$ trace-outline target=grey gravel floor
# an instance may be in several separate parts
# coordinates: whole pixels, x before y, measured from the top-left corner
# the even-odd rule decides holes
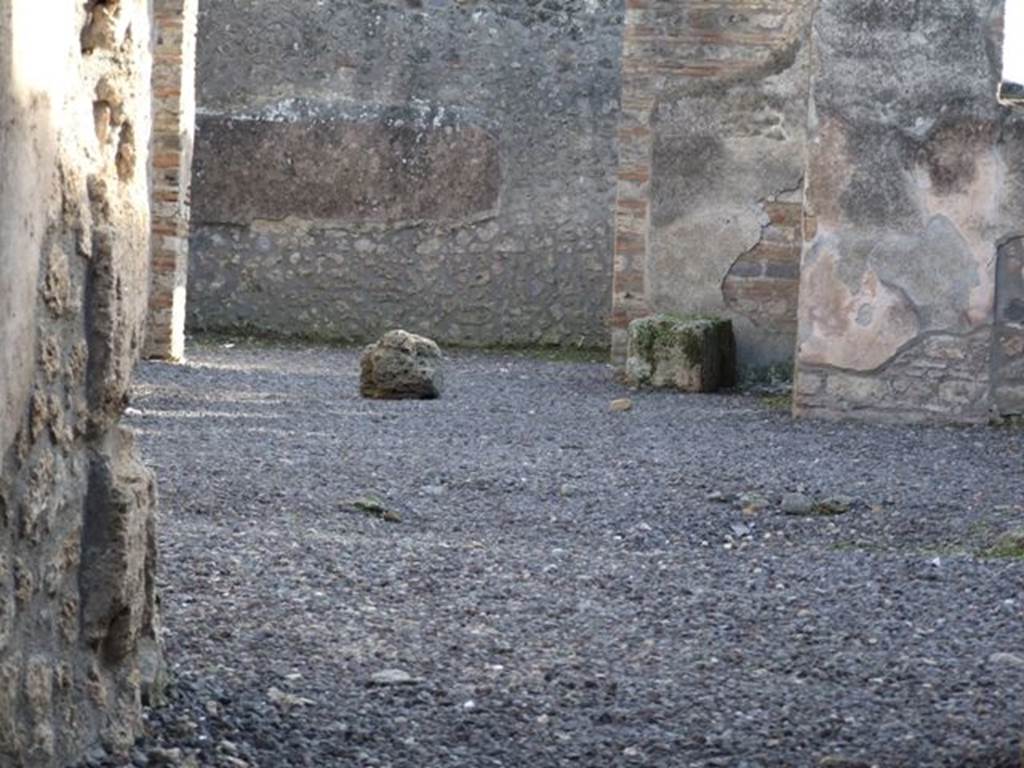
[[[150,712],[151,734],[132,755],[135,765],[416,767],[681,766],[1020,766],[1024,716],[1024,560],[980,556],[1002,533],[1024,524],[1024,432],[1003,429],[901,428],[795,421],[756,397],[628,393],[602,364],[462,353],[449,360],[447,396],[434,402],[366,402],[357,397],[358,355],[355,350],[206,345],[191,350],[188,365],[142,364],[130,416],[145,456],[158,473],[162,496],[162,595],[167,647],[175,681],[168,707]],[[844,495],[861,500],[844,516],[807,518],[781,514],[781,495],[798,489],[813,497]],[[352,505],[371,496],[401,520],[389,522]],[[610,413],[611,399],[632,395],[634,411]]]

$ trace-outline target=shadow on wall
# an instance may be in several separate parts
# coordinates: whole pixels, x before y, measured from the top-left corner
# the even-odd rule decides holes
[[[996,416],[1018,416],[1024,414],[1024,237],[1014,237],[999,246],[996,270],[996,304],[992,360],[993,397]]]

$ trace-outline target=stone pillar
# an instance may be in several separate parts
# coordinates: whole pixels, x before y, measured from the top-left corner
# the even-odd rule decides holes
[[[149,246],[148,143],[150,132],[149,6],[147,1],[0,0],[0,113],[5,131],[0,147],[0,415],[0,766],[56,768],[73,764],[96,743],[115,749],[128,747],[140,730],[141,658],[155,646],[153,478],[134,456],[131,435],[118,425],[143,330]]]
[[[1001,4],[987,0],[936,0],[922,4],[880,4],[871,0],[822,0],[814,24],[813,98],[807,176],[808,240],[803,257],[795,402],[797,413],[904,421],[984,422],[999,408],[1020,408],[1024,377],[1024,345],[1019,331],[1024,322],[1019,240],[1024,231],[1024,113],[997,100],[1001,76]]]
[[[185,307],[188,267],[190,212],[190,190],[195,118],[195,51],[197,12],[197,0],[153,0],[154,16],[153,109],[154,118],[152,148],[152,252],[150,292],[145,354],[152,358],[178,360],[184,356]]]
[[[724,0],[700,4],[663,0],[628,0],[626,17],[622,77],[623,82],[612,314],[613,358],[623,361],[628,322],[649,313],[708,314],[731,318],[736,331],[739,360],[746,368],[791,363],[794,348],[801,240],[802,198],[809,47],[807,43],[813,0]]]

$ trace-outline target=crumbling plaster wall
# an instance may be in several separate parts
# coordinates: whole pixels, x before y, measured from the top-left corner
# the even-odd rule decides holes
[[[985,421],[992,415],[1024,412],[1024,121],[1020,112],[999,103],[1002,3],[995,0],[933,0],[927,3],[882,3],[875,0],[822,0],[814,21],[811,125],[807,178],[808,239],[802,268],[796,409],[799,414],[911,420]]]
[[[140,727],[141,662],[155,661],[153,486],[151,475],[135,459],[130,435],[117,425],[140,342],[145,305],[149,228],[146,142],[149,134],[149,10],[147,1],[0,0],[0,166],[0,402],[0,766],[68,766],[95,743],[128,747]]]
[[[740,365],[747,368],[792,361],[795,338],[800,252],[809,55],[808,36],[813,0],[719,0],[697,3],[668,0],[630,0],[627,11],[624,56],[620,163],[616,227],[613,329],[613,356],[623,358],[629,321],[651,313],[712,314],[733,319]]]
[[[208,0],[200,6],[197,122],[188,317],[192,328],[248,329],[359,340],[398,325],[451,343],[607,343],[622,13],[621,0],[559,0],[509,3],[498,0],[377,0],[345,3]]]

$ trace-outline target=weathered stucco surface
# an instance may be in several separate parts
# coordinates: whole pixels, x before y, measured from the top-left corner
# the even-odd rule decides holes
[[[1022,290],[1015,244],[1024,229],[1024,124],[1019,113],[998,103],[1001,3],[990,0],[940,0],[926,4],[882,4],[865,0],[822,0],[814,25],[811,125],[807,178],[808,241],[803,258],[796,404],[799,414],[857,415],[904,420],[935,419],[982,422],[994,408],[1020,412],[1020,320],[1013,311]]]
[[[0,227],[0,631],[0,766],[65,766],[77,760],[88,747],[99,742],[122,747],[130,745],[140,727],[140,658],[151,662],[155,654],[153,480],[133,455],[131,436],[117,425],[139,345],[145,305],[149,227],[146,142],[149,134],[149,15],[146,0],[123,0],[118,4],[1,0],[0,5],[0,110],[3,116]]]
[[[622,7],[620,0],[560,0],[548,3],[458,2],[273,3],[268,0],[207,0],[200,8],[198,125],[195,167],[189,318],[192,328],[251,328],[282,333],[365,340],[398,325],[450,343],[539,343],[607,343]]]
[[[999,246],[996,277],[996,320],[992,360],[993,392],[994,407],[998,414],[1011,415],[1024,414],[1024,237],[1014,237]]]
[[[694,6],[665,0],[634,3],[627,18],[623,82],[623,167],[620,172],[615,302],[616,352],[621,353],[629,320],[651,312],[713,314],[733,319],[740,363],[744,367],[791,362],[795,337],[809,53],[808,38],[812,0],[773,0],[757,4],[736,0]]]

